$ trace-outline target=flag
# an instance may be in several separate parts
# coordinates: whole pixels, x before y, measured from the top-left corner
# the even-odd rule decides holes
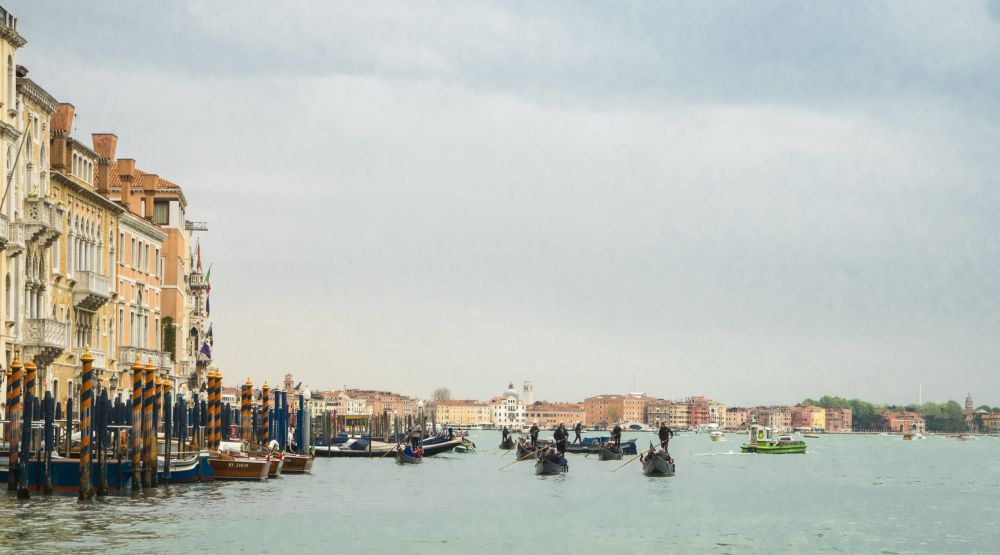
[[[213,264],[210,264],[209,268],[205,276],[205,280],[207,287],[207,292],[210,293],[211,289],[210,278]]]
[[[201,348],[199,352],[211,360],[212,357],[211,348],[207,339],[206,339]]]
[[[212,326],[212,324],[210,324],[208,331],[206,335],[206,342],[212,347],[214,347],[214,336]]]

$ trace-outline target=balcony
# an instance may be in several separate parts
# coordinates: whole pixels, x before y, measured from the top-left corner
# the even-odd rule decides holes
[[[9,234],[10,233],[9,226],[9,219],[6,214],[0,213],[0,249],[5,248],[9,240]]]
[[[25,219],[27,240],[37,242],[43,247],[48,247],[63,233],[62,213],[63,209],[48,199],[36,197],[27,199],[26,204],[27,209]]]
[[[189,285],[192,290],[206,290],[209,284],[205,281],[203,273],[198,272],[192,272],[189,276]]]
[[[93,311],[105,304],[110,299],[111,293],[111,282],[110,278],[95,272],[87,271],[80,271],[75,274],[77,280],[73,290],[74,300],[74,304],[79,307],[88,310]]]
[[[142,365],[149,364],[149,361],[161,371],[172,371],[173,367],[172,358],[169,353],[146,348],[127,346],[119,347],[118,355],[119,353],[118,361],[121,366],[129,366],[136,361],[137,354]]]
[[[107,370],[107,354],[103,351],[94,349],[90,349],[90,354],[94,357],[93,368],[96,370]],[[82,366],[82,362],[81,358],[86,350],[82,349],[74,349],[73,352],[79,364]]]
[[[27,350],[35,355],[39,364],[46,367],[65,349],[68,336],[68,324],[59,322],[55,320],[46,318],[25,319],[25,346]]]
[[[26,249],[25,240],[25,229],[24,224],[19,222],[7,223],[6,216],[3,216],[4,222],[3,226],[7,233],[4,248],[10,252],[10,256],[16,256],[22,253]]]

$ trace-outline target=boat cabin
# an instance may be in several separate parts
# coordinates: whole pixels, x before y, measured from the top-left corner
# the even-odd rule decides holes
[[[772,428],[761,426],[755,422],[748,427],[749,445],[755,445],[759,442],[765,443],[772,441]]]

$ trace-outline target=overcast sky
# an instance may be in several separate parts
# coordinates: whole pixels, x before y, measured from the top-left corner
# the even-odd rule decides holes
[[[119,135],[119,155],[182,185],[189,200],[188,218],[210,224],[201,246],[212,273],[215,358],[231,385],[250,376],[258,383],[291,372],[314,388],[373,387],[426,396],[437,386],[449,386],[456,397],[487,398],[529,377],[540,399],[565,400],[634,389],[669,399],[702,393],[730,404],[787,403],[826,393],[889,402],[916,402],[919,381],[926,400],[962,399],[970,390],[978,403],[1000,404],[1000,2],[608,2],[400,3],[37,1],[6,0],[28,42],[17,59],[50,94],[77,107],[77,136],[109,131]]]

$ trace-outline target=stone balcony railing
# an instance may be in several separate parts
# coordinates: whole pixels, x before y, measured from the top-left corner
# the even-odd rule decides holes
[[[29,197],[26,201],[26,207],[25,222],[28,241],[37,241],[47,248],[63,233],[62,209],[52,201],[39,197]]]
[[[5,248],[9,240],[9,236],[10,232],[9,219],[6,214],[0,213],[0,249]]]
[[[25,250],[25,227],[23,223],[17,222],[10,222],[6,224],[7,232],[7,240],[4,246],[13,255],[19,254]]]
[[[170,352],[163,352],[152,349],[128,346],[119,347],[118,356],[119,364],[124,367],[129,366],[136,361],[137,354],[142,365],[148,364],[151,359],[152,364],[162,371],[173,370],[173,364]]]
[[[73,291],[74,299],[74,304],[81,308],[93,311],[106,303],[111,298],[111,281],[109,277],[95,272],[87,271],[79,271],[74,274],[76,281]]]
[[[208,285],[204,278],[204,274],[197,272],[192,272],[189,276],[189,284],[190,288],[194,290],[207,289]]]
[[[56,348],[61,351],[66,347],[68,324],[47,318],[34,318],[25,320],[25,344],[34,347]]]
[[[107,362],[108,356],[103,350],[90,349],[90,354],[94,357],[93,368],[96,369],[104,370],[108,369]],[[86,351],[83,349],[73,349],[73,353],[76,357],[76,359],[81,366],[82,362],[81,358]]]

